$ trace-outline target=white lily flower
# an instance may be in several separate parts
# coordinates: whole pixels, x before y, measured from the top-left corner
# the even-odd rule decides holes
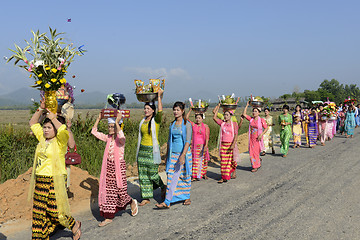
[[[64,62],[66,60],[64,59],[59,57],[58,59],[60,62]]]
[[[34,63],[35,67],[42,66],[44,65],[44,61],[42,60],[38,60]]]

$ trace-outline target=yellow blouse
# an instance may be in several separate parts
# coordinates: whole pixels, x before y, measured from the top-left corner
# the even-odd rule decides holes
[[[140,144],[144,146],[153,146],[151,130],[149,135],[148,131],[148,127],[149,121],[144,121],[142,125],[141,126],[141,142]],[[154,119],[155,119],[156,133],[158,137],[159,134],[159,129],[162,117],[162,111],[159,111],[156,115]]]
[[[61,172],[58,174],[62,174],[66,175],[67,173],[65,165],[65,156],[67,149],[67,145],[69,137],[69,134],[67,130],[65,125],[62,125],[57,131],[56,137],[48,141],[44,138],[43,129],[41,125],[38,123],[31,126],[32,131],[36,137],[38,139],[39,143],[36,149],[36,155],[38,156],[36,160],[36,167],[35,174],[43,176],[52,176],[54,175],[52,167],[54,162],[56,158],[56,155],[59,159],[59,164],[60,164],[59,168]]]

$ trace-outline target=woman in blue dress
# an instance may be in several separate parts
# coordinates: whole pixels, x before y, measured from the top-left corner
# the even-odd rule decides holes
[[[349,135],[352,139],[354,133],[354,129],[356,125],[355,118],[355,108],[353,104],[349,106],[349,108],[347,112],[346,111],[345,120],[345,134],[348,139]]]
[[[192,168],[192,156],[190,146],[192,134],[192,127],[190,122],[185,119],[185,104],[181,102],[176,102],[173,107],[173,112],[175,119],[170,125],[167,149],[167,159],[166,163],[167,183],[165,202],[155,205],[159,208],[170,208],[170,204],[177,202],[182,201],[184,205],[190,205],[191,203],[190,196]]]

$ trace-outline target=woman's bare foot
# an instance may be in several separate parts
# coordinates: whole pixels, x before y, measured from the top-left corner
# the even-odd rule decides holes
[[[218,181],[219,184],[224,183],[228,182],[227,181],[227,180],[222,179]]]
[[[100,227],[102,227],[107,225],[111,223],[112,223],[112,219],[106,219],[97,225]]]
[[[204,174],[203,179],[207,180],[208,178],[206,174],[205,176]]]
[[[141,201],[138,205],[139,206],[143,206],[150,203],[150,200],[149,199],[145,199]]]
[[[231,179],[236,179],[236,171],[234,171],[231,176]]]
[[[183,204],[184,205],[190,205],[191,204],[191,200],[190,199],[186,199]]]
[[[162,203],[154,205],[160,209],[168,209],[171,207],[167,205],[166,206],[165,202]]]

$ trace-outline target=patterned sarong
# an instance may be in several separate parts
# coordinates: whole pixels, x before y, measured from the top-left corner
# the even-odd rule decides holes
[[[155,164],[154,165],[153,156],[153,148],[152,146],[148,146],[140,145],[138,156],[138,160],[137,158],[138,164],[139,180],[141,191],[141,195],[143,199],[148,199],[153,198],[153,193],[154,189],[165,186],[158,172],[159,165]]]
[[[185,164],[180,165],[179,161],[180,153],[171,153],[169,161],[170,161],[169,169],[167,173],[167,185],[165,202],[168,206],[172,203],[185,200],[190,199],[191,181],[191,174],[187,175],[186,174]],[[192,155],[190,149],[187,154],[190,168],[192,168]]]
[[[195,149],[192,149],[193,153],[192,155],[193,157],[192,162],[193,160],[192,173],[192,177],[195,178],[202,178],[207,172],[208,163],[209,159],[209,155],[208,150],[203,151],[203,145],[201,144],[197,144],[195,147]]]
[[[32,239],[49,239],[49,235],[55,230],[56,226],[60,225],[58,218],[58,214],[54,186],[53,178],[49,176],[36,176],[36,180],[35,185],[33,203],[32,230]],[[66,217],[68,218],[70,229],[72,229],[75,224],[74,218],[70,216]]]
[[[233,160],[233,151],[230,147],[232,143],[230,143],[222,142],[220,148],[220,155],[221,163],[220,161],[221,167],[221,173],[222,179],[226,180],[230,180],[231,178],[231,173],[236,170],[237,164],[237,162]]]
[[[121,177],[122,181],[122,188],[118,188],[116,181],[115,164],[114,160],[110,158],[107,162],[106,171],[106,188],[105,186],[106,192],[106,199],[105,203],[99,206],[100,210],[100,215],[107,219],[113,219],[118,211],[125,210],[128,204],[132,203],[132,198],[128,195],[127,191],[126,164],[120,164]]]

